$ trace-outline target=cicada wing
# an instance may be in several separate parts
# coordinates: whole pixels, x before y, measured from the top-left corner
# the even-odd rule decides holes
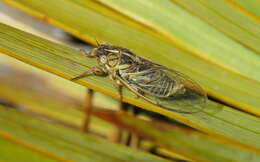
[[[202,110],[206,107],[207,100],[207,96],[205,92],[201,87],[199,84],[194,81],[189,77],[177,71],[161,66],[157,68],[159,68],[163,71],[182,88],[181,88],[173,94],[167,97],[163,98],[156,98],[157,102],[163,107],[167,109],[173,109],[173,111],[181,112],[186,113],[193,113],[198,112]]]
[[[201,111],[205,107],[207,99],[206,93],[203,90],[198,84],[189,77],[181,73],[174,70],[169,69],[161,65],[152,62],[148,60],[143,59],[141,64],[136,65],[135,70],[133,70],[126,75],[121,75],[119,79],[124,83],[127,88],[150,103],[157,105],[168,110],[184,113],[193,113]]]

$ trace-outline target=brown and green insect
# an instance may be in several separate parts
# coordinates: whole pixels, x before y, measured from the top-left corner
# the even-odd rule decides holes
[[[115,81],[119,88],[120,99],[122,99],[122,87],[126,87],[136,95],[153,104],[172,111],[183,113],[191,113],[201,111],[205,106],[207,99],[206,93],[203,90],[199,85],[187,76],[176,71],[136,55],[128,49],[103,43],[96,48],[95,48],[89,52],[84,52],[87,57],[96,57],[100,66],[92,68],[80,75],[70,80],[77,80],[90,75],[105,76],[109,75],[111,79]]]

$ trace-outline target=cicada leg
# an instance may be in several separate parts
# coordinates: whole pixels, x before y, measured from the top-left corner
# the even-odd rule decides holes
[[[141,97],[139,96],[144,96],[146,94],[144,92],[138,89],[137,88],[137,93],[141,94],[140,95],[136,95],[136,98],[139,99]]]
[[[99,67],[92,67],[92,68],[78,76],[75,77],[70,80],[73,81],[86,77],[92,75],[101,76],[105,76],[108,74]]]
[[[118,90],[120,102],[124,102],[122,101],[123,99],[123,87],[122,83],[118,80],[116,80],[116,85]]]
[[[123,86],[121,85],[118,86],[118,91],[120,98],[120,102],[124,102],[122,101],[123,99]]]
[[[134,93],[139,97],[145,100],[150,103],[155,105],[160,106],[160,103],[156,101],[154,101],[146,97],[141,94],[140,94],[133,92]]]
[[[81,52],[87,56],[88,57],[96,57],[97,49],[98,48],[95,48],[90,51],[85,51],[87,50],[80,49],[80,53]]]
[[[135,89],[132,87],[128,85],[124,84],[126,88],[127,88],[132,92],[138,97],[143,99],[150,103],[155,105],[160,106],[160,103],[159,103],[148,98],[144,96],[145,94],[145,93],[137,89]]]

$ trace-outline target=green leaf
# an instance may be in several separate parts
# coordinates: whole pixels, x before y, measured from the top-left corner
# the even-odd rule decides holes
[[[192,160],[197,161],[222,161],[220,162],[240,161],[242,162],[247,161],[256,162],[260,160],[260,156],[258,153],[252,152],[246,149],[242,148],[234,143],[228,143],[231,141],[226,141],[220,138],[216,138],[211,136],[206,135],[194,130],[185,128],[179,126],[167,124],[156,121],[149,122],[138,119],[125,114],[120,113],[116,113],[112,111],[100,111],[97,110],[93,113],[97,116],[108,121],[116,124],[123,129],[127,129],[134,132],[138,136],[148,139],[162,147],[172,150]]]
[[[109,111],[106,109],[101,109],[95,106],[93,109],[90,126],[91,132],[98,133],[106,134],[111,136],[113,128],[107,124],[101,122],[96,118],[98,117],[107,121],[115,124],[125,130],[133,131],[134,134],[144,140],[151,140],[151,142],[157,144],[163,148],[176,152],[190,159],[200,161],[257,161],[260,157],[258,154],[253,151],[246,149],[231,141],[206,135],[192,129],[185,129],[181,127],[178,127],[173,124],[168,124],[156,121],[145,122],[135,117],[120,113],[116,111]],[[30,75],[30,73],[4,66],[0,66],[0,69],[3,69],[0,75],[1,84],[0,85],[0,96],[13,104],[13,108],[19,108],[21,104],[26,112],[32,112],[33,117],[48,118],[48,121],[57,122],[69,126],[78,128],[80,125],[80,120],[83,118],[81,108],[80,101],[75,102],[75,98],[67,96],[72,92],[61,93],[56,86],[44,81],[45,76],[38,76]],[[170,155],[176,158],[176,155]],[[19,76],[19,80],[15,79]],[[184,160],[183,157],[180,158]]]
[[[71,78],[84,71],[88,68],[93,66],[96,64],[96,60],[87,58],[81,53],[72,49],[40,38],[0,23],[0,51],[22,61],[30,64],[65,78]],[[141,99],[137,99],[130,91],[124,91],[124,96],[123,100],[127,102],[151,111],[157,112],[166,116],[173,118],[191,126],[214,135],[220,136],[228,140],[237,142],[243,147],[255,150],[260,147],[260,133],[259,118],[243,112],[240,112],[236,110],[211,101],[208,102],[207,108],[203,112],[191,114],[181,114],[168,111],[150,104]],[[113,86],[112,81],[107,78],[93,76],[77,81],[81,84],[95,90],[116,98],[120,98]],[[212,111],[220,108],[224,109],[217,113]]]
[[[4,136],[9,138],[12,142],[16,142],[24,146],[30,147],[31,150],[36,151],[43,154],[51,156],[56,160],[63,161],[89,161],[93,162],[114,161],[116,162],[121,161],[141,161],[145,162],[156,161],[167,161],[155,156],[150,155],[146,153],[134,150],[132,150],[129,148],[108,142],[93,136],[81,134],[71,130],[67,128],[62,127],[46,121],[41,121],[29,116],[22,113],[17,112],[10,109],[6,110],[1,107],[0,112],[0,129],[0,137]]]
[[[253,16],[254,17],[259,20],[260,12],[260,2],[257,0],[246,0],[248,1],[240,0],[232,0],[234,1],[233,4],[231,0],[230,3],[234,5],[236,7],[240,7],[238,8],[243,7],[245,9],[249,10],[247,11],[243,11],[246,12],[248,14]],[[259,17],[255,17],[255,16],[256,15]],[[255,14],[255,15],[251,15],[253,14]],[[249,12],[250,11],[252,12]]]
[[[202,1],[172,0],[177,4],[182,7],[186,10],[206,23],[212,25],[211,29],[215,30],[216,29],[224,33],[223,37],[231,38],[230,41],[235,40],[235,45],[239,46],[243,45],[249,48],[253,51],[260,55],[260,46],[258,45],[260,42],[260,34],[259,30],[260,24],[247,15],[246,15],[239,10],[228,3],[228,1],[223,2],[222,0],[216,1]],[[232,49],[232,52],[229,53],[229,58],[235,59],[239,59],[239,56],[233,57],[235,52],[237,54],[235,50]],[[243,53],[243,57],[247,57],[250,53]],[[240,63],[236,65],[241,67],[246,66]],[[230,61],[226,63],[226,66],[230,66]],[[251,62],[247,65],[251,66]],[[213,36],[209,38],[214,39]],[[241,63],[245,63],[244,61]],[[219,53],[223,54],[222,52]],[[227,47],[230,48],[232,47]]]
[[[71,95],[71,89],[67,89],[69,84],[61,88],[66,89],[64,93],[58,89],[58,84],[61,85],[63,81],[70,82],[63,79],[59,83],[56,78],[54,83],[50,84],[50,81],[46,82],[46,72],[38,70],[39,74],[37,75],[33,75],[25,71],[32,67],[27,65],[26,70],[19,70],[20,68],[25,66],[27,64],[20,62],[21,65],[18,69],[13,67],[0,65],[1,72],[0,75],[0,99],[4,99],[9,102],[13,108],[25,108],[24,112],[25,111],[34,115],[38,116],[42,116],[50,118],[59,123],[69,126],[73,128],[80,128],[82,125],[82,119],[84,118],[82,110],[84,101],[74,96],[73,98]],[[92,130],[96,133],[100,133],[104,136],[110,135],[113,130],[113,127],[105,122],[97,118],[93,117],[91,119],[90,130]],[[83,86],[82,89],[81,93],[85,93],[85,89]],[[111,102],[106,101],[106,105],[111,105]],[[102,99],[97,102],[104,102],[104,98],[100,98]],[[3,59],[10,56],[6,56],[4,57],[0,57],[0,59]],[[17,62],[17,59],[12,61]],[[20,79],[16,80],[18,76]]]
[[[15,143],[10,141],[10,139],[3,138],[3,134],[0,133],[0,150],[1,148],[0,155],[0,161],[6,161],[11,162],[9,161],[16,162],[27,161],[29,158],[31,162],[40,162],[38,161],[45,162],[54,162],[55,160],[42,155],[37,152],[30,150],[27,148],[19,145]]]
[[[62,28],[80,38],[91,42],[95,42],[95,38],[100,41],[104,40],[114,44],[132,49],[136,53],[159,63],[188,75],[203,85],[211,96],[231,105],[259,116],[260,112],[259,108],[260,106],[260,94],[255,92],[260,91],[260,84],[254,80],[246,78],[236,73],[231,72],[204,60],[202,60],[195,56],[174,46],[164,39],[162,40],[151,34],[151,27],[148,33],[140,29],[145,27],[141,25],[140,28],[136,28],[114,20],[109,18],[109,14],[105,16],[90,7],[88,8],[80,6],[78,2],[63,0],[48,1],[43,0],[39,1],[31,0],[16,0],[12,1],[5,1],[21,9],[38,17],[43,20]],[[248,57],[252,62],[252,66],[241,66],[244,70],[253,72],[254,76],[259,74],[256,67],[260,64],[256,62],[260,57],[254,58],[258,55],[249,54],[245,59],[243,54],[241,57],[248,61]],[[82,57],[81,59],[77,59],[77,63],[83,65],[86,63]],[[242,64],[243,60],[240,63],[237,59],[236,63]],[[73,76],[80,74],[83,70],[78,73]],[[227,57],[229,55],[223,55],[223,57]],[[95,87],[101,91],[101,88]],[[212,50],[216,52],[214,47]],[[245,48],[244,50],[249,50]]]
[[[190,54],[196,55],[208,61],[218,65],[226,69],[256,80],[256,81],[260,81],[260,74],[254,69],[260,69],[260,63],[259,65],[260,58],[255,54],[260,52],[260,31],[259,33],[260,24],[257,22],[248,18],[242,14],[236,14],[237,12],[233,13],[233,8],[229,6],[221,0],[217,1],[209,1],[204,2],[212,8],[207,9],[212,12],[218,11],[232,20],[236,20],[239,25],[235,30],[224,25],[225,29],[233,30],[237,37],[243,39],[244,44],[253,43],[249,46],[256,50],[256,52],[246,48],[242,45],[233,40],[213,27],[202,21],[168,0],[162,1],[158,0],[148,1],[148,2],[140,0],[133,1],[111,0],[99,0],[99,1],[139,22],[144,24],[170,38],[176,45],[189,51]],[[183,1],[182,3],[193,5],[188,1]],[[233,23],[231,20],[225,20],[229,23]],[[203,5],[198,0],[198,4]],[[207,11],[204,15],[209,13],[211,12]],[[242,38],[246,35],[247,39]],[[222,16],[220,20],[225,19]],[[233,57],[235,53],[236,57]]]

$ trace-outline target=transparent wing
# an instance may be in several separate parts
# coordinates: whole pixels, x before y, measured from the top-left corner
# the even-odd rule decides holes
[[[159,68],[167,74],[170,78],[178,83],[182,88],[178,90],[181,92],[177,92],[165,98],[156,98],[157,102],[159,102],[159,105],[163,107],[168,109],[172,109],[179,112],[187,113],[191,113],[198,112],[205,108],[207,100],[207,96],[205,92],[201,87],[199,84],[194,81],[189,77],[177,71],[161,66]]]
[[[143,69],[141,70],[135,71],[131,73],[130,77],[121,78],[121,81],[132,91],[136,94],[149,102],[157,105],[163,108],[173,111],[183,113],[193,113],[201,111],[202,109],[206,107],[207,95],[199,85],[189,77],[177,71],[167,68],[163,66],[146,60],[147,62],[141,65],[135,69]]]

